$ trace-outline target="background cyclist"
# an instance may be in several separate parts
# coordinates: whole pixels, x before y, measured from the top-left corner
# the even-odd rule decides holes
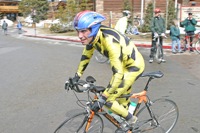
[[[192,16],[192,13],[188,13],[188,17],[182,22],[181,21],[181,25],[185,27],[186,36],[190,36],[190,52],[194,52],[193,51],[192,45],[194,32],[196,31],[195,24],[196,26],[197,22]],[[187,43],[189,43],[188,41]]]
[[[153,62],[154,54],[157,51],[155,51],[157,39],[153,39],[156,37],[158,37],[158,35],[165,36],[165,30],[166,32],[165,24],[165,20],[161,17],[160,12],[162,11],[158,8],[157,7],[154,11],[155,15],[152,19],[151,22],[150,29],[152,33],[152,43],[150,53],[150,58],[149,63],[152,63]],[[162,45],[163,47],[163,39],[164,38],[160,37],[161,51],[162,60],[160,61],[165,62],[167,61],[165,60],[164,59],[163,50]]]
[[[126,119],[130,126],[137,120],[132,114],[128,112],[128,107],[130,103],[130,99],[123,98],[117,99],[120,95],[125,94],[130,94],[132,90],[132,85],[139,76],[141,75],[144,70],[145,66],[143,57],[134,44],[133,41],[124,36],[114,29],[101,25],[101,22],[105,20],[105,17],[98,13],[91,11],[82,11],[75,16],[74,21],[74,28],[77,30],[78,36],[82,43],[85,47],[82,54],[81,60],[79,64],[78,69],[72,81],[77,82],[82,75],[88,64],[92,56],[95,49],[104,55],[109,58],[110,62],[111,70],[112,68],[113,73],[112,77],[106,89],[98,100],[94,102],[91,109],[96,112],[105,104],[111,111],[116,113]],[[121,130],[120,128],[116,130]]]
[[[128,23],[130,16],[131,18],[131,12],[127,10],[125,10],[121,13],[123,13],[123,17],[118,20],[115,26],[115,29],[120,32],[120,33],[125,34],[126,31],[128,26],[129,22]]]

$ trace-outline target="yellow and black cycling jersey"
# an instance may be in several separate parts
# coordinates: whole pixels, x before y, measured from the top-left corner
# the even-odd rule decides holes
[[[101,26],[97,34],[89,46],[87,44],[83,51],[80,63],[78,69],[77,73],[80,77],[81,76],[86,68],[92,56],[95,49],[99,51],[102,54],[109,58],[111,67],[113,72],[113,75],[108,88],[110,88],[108,91],[107,95],[114,93],[115,89],[119,87],[120,83],[121,84],[126,72],[135,72],[140,71],[140,69],[144,70],[144,61],[142,56],[134,44],[132,40],[131,40],[114,29],[105,26]]]

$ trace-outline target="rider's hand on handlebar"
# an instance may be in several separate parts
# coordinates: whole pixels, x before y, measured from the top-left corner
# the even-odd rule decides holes
[[[161,36],[165,37],[166,36],[165,33],[161,33]]]
[[[155,32],[154,34],[154,38],[157,38],[158,37],[158,33]]]
[[[96,112],[103,107],[103,106],[106,102],[107,98],[103,96],[100,96],[98,100],[94,101],[91,106],[91,110],[95,112]]]
[[[74,77],[72,79],[73,84],[74,83],[78,82],[80,78],[77,73],[76,73]]]

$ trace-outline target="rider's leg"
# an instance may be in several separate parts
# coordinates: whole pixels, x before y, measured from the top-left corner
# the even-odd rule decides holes
[[[172,53],[176,53],[175,47],[176,43],[176,40],[172,40],[172,45],[171,50],[172,48]]]
[[[164,38],[160,37],[160,42],[161,48],[160,46],[161,50],[161,57],[164,58],[163,49],[163,39]]]
[[[149,63],[152,63],[153,62],[154,54],[155,52],[157,39],[154,39],[154,34],[152,32],[152,42],[150,52],[150,57],[149,55],[150,58]]]
[[[175,40],[177,41],[178,51],[180,53],[184,52],[181,50],[181,44],[180,39]]]
[[[192,49],[193,41],[193,36],[190,36],[190,51],[193,52],[193,47]]]
[[[113,93],[109,95],[106,105],[114,112],[125,118],[126,120],[130,122],[130,124],[133,123],[134,119],[133,115],[132,114],[128,112],[128,105],[130,101],[130,99],[129,98],[125,98],[118,100],[116,100],[118,97],[124,94],[130,94],[131,90],[132,91],[131,87],[137,79],[142,73],[144,70],[145,64],[142,55],[139,53],[137,53],[136,57],[138,58],[134,59],[136,60],[130,59],[126,62],[131,64],[130,65],[125,67],[124,70],[125,73],[124,74],[123,79],[121,83],[118,87],[119,88],[115,89]],[[105,90],[108,92],[109,92],[109,88]]]

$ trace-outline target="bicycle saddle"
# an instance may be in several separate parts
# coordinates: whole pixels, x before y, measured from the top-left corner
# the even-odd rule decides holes
[[[156,71],[154,72],[144,73],[140,76],[143,77],[148,77],[157,78],[161,78],[164,74],[160,71]]]

